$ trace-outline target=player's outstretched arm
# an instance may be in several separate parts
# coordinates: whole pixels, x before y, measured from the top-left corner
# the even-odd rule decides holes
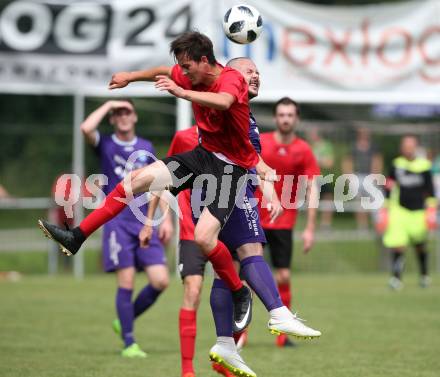
[[[80,126],[86,140],[90,145],[96,145],[97,137],[97,128],[104,118],[109,112],[118,108],[126,108],[130,110],[134,111],[133,105],[127,101],[107,101],[90,114],[83,122]]]
[[[113,89],[122,88],[126,86],[132,82],[145,81],[156,81],[156,76],[162,75],[166,77],[170,77],[171,73],[172,67],[164,66],[160,66],[141,71],[125,72],[114,73],[109,84],[109,90]]]
[[[222,92],[218,93],[206,92],[202,92],[190,90],[186,90],[183,98],[189,101],[197,103],[204,106],[218,110],[225,111],[229,109],[235,101],[235,98],[231,94]]]
[[[224,92],[217,93],[209,92],[202,92],[184,89],[176,84],[172,79],[163,75],[158,75],[155,87],[161,91],[167,91],[171,94],[177,97],[211,108],[224,111],[229,109],[235,101],[235,97],[231,94]]]

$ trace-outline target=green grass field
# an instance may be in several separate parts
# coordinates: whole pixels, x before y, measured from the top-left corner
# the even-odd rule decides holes
[[[311,342],[303,341],[294,349],[277,349],[274,345],[274,337],[266,331],[266,314],[259,301],[255,307],[249,343],[242,355],[260,377],[290,376],[301,377],[439,377],[440,366],[438,354],[440,348],[440,287],[438,275],[431,288],[423,290],[418,287],[416,276],[410,273],[405,276],[406,287],[400,292],[390,292],[386,286],[387,276],[378,274],[348,275],[322,274],[299,274],[294,281],[295,307],[310,325],[323,331],[322,339]],[[144,360],[126,360],[119,356],[120,342],[112,332],[110,324],[114,316],[114,275],[95,275],[78,282],[69,277],[54,278],[38,276],[25,276],[19,283],[0,281],[0,376],[5,377],[90,377],[94,376],[117,377],[180,376],[180,365],[177,323],[178,310],[181,300],[181,283],[175,279],[157,304],[136,323],[137,340],[150,356]],[[215,340],[215,335],[208,303],[209,279],[208,277],[203,302],[199,312],[196,357],[197,376],[215,376],[210,367],[207,356],[208,350]],[[143,276],[138,276],[139,287]]]

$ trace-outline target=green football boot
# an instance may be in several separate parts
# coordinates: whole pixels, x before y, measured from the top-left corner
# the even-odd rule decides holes
[[[121,356],[129,358],[145,358],[147,357],[147,353],[146,353],[142,350],[141,349],[138,344],[134,343],[129,346],[123,349],[121,353]]]

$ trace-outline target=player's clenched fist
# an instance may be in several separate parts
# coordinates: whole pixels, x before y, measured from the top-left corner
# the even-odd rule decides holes
[[[118,72],[120,73],[113,74],[113,75],[109,84],[109,89],[113,89],[122,88],[126,86],[130,83],[130,72]]]
[[[185,91],[185,90],[176,84],[173,80],[168,77],[164,75],[158,75],[157,74],[156,79],[155,87],[161,91],[167,91],[171,94],[179,98],[183,98]]]
[[[140,245],[140,246],[144,248],[148,246],[152,238],[153,234],[153,228],[152,226],[147,224],[141,230],[138,237],[139,237]]]
[[[267,209],[270,213],[270,223],[274,223],[274,222],[283,212],[284,211],[282,207],[281,203],[278,199],[274,199],[276,200],[273,200],[267,204]]]
[[[264,161],[260,158],[259,162],[257,163],[256,168],[257,173],[260,178],[266,181],[273,182],[279,181],[279,177],[276,175],[276,171],[268,166]]]

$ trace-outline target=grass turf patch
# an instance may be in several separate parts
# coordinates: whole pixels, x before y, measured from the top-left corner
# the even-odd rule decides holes
[[[402,292],[390,292],[386,285],[387,275],[367,275],[305,274],[293,276],[294,306],[311,326],[323,331],[322,339],[312,342],[298,341],[299,346],[292,349],[279,349],[274,346],[275,339],[266,329],[267,316],[263,307],[258,301],[255,306],[254,319],[250,329],[249,344],[241,354],[258,376],[335,377],[361,376],[366,377],[437,377],[440,363],[436,353],[440,347],[438,313],[440,309],[440,286],[435,279],[432,287],[424,290],[418,287],[415,275],[408,274],[405,280],[406,286]],[[121,342],[111,331],[111,322],[115,315],[114,304],[115,281],[112,275],[96,275],[79,282],[67,277],[56,278],[33,276],[26,276],[18,283],[0,282],[0,295],[2,302],[0,313],[0,376],[63,377],[180,376],[180,363],[177,321],[182,291],[181,282],[175,279],[157,303],[136,322],[135,333],[138,342],[150,356],[144,360],[125,360],[120,357]],[[202,303],[198,317],[198,332],[195,363],[197,376],[214,376],[208,361],[208,350],[216,342],[208,298],[211,278],[207,278]],[[144,282],[143,275],[138,275],[138,290]]]

